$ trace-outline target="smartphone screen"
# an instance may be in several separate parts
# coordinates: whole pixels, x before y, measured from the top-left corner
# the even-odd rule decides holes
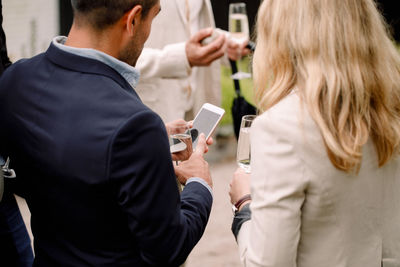
[[[222,115],[214,112],[210,110],[203,108],[202,108],[196,117],[193,123],[193,129],[197,130],[198,134],[192,134],[193,149],[196,145],[197,144],[198,138],[197,138],[200,133],[204,133],[206,137],[206,138],[210,136],[213,130],[220,119]]]

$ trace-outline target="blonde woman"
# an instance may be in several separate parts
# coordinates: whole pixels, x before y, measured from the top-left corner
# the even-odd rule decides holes
[[[253,63],[256,99],[261,113],[253,124],[251,132],[252,174],[248,175],[238,169],[231,183],[231,202],[238,207],[232,227],[238,243],[242,261],[245,266],[304,267],[363,267],[400,266],[400,57],[386,29],[382,18],[372,0],[264,0],[258,13],[257,46]],[[251,192],[251,200],[245,196]]]

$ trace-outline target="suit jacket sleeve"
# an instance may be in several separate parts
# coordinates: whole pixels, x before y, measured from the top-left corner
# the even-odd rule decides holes
[[[150,111],[143,111],[134,115],[118,130],[111,148],[110,171],[110,179],[114,189],[119,207],[125,213],[131,232],[138,244],[141,256],[148,264],[160,266],[175,266],[184,262],[189,253],[203,234],[210,213],[212,202],[212,197],[208,189],[199,183],[194,182],[187,185],[180,196],[176,183],[176,179],[169,150],[169,144],[164,124],[156,114]]]
[[[303,174],[303,165],[295,150],[295,146],[291,137],[299,133],[294,123],[286,121],[283,115],[266,112],[257,119],[252,126],[251,137],[252,163],[251,186],[253,200],[251,204],[252,218],[243,224],[238,236],[238,242],[241,260],[246,267],[257,266],[292,267],[296,266],[297,248],[300,237],[301,217],[301,208],[305,198],[305,191],[307,184]]]
[[[136,67],[140,70],[141,74],[141,80],[145,81],[149,79],[158,78],[185,78],[189,77],[191,70],[186,54],[185,47],[185,43],[177,43],[175,44],[171,44],[166,46],[162,49],[144,48],[138,60]]]

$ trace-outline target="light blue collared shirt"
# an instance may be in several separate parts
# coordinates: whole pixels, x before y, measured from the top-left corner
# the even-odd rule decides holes
[[[109,66],[118,72],[132,87],[132,88],[136,88],[139,80],[140,74],[139,70],[130,65],[115,58],[107,54],[97,50],[90,48],[77,48],[64,45],[68,37],[62,36],[58,36],[53,39],[53,44],[58,48],[66,52],[74,54],[80,56],[97,60]]]
[[[133,87],[131,88],[136,88],[139,80],[140,74],[139,70],[130,65],[115,58],[107,54],[97,50],[90,48],[77,48],[64,45],[68,37],[62,36],[58,36],[53,39],[53,44],[58,48],[66,52],[80,56],[97,60],[109,66],[118,72],[121,76],[125,78],[128,83]],[[186,184],[193,182],[199,182],[208,189],[211,195],[213,195],[211,187],[206,183],[204,179],[193,177],[188,179]]]

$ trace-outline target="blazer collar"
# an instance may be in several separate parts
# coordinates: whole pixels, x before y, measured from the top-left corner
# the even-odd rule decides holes
[[[108,77],[112,79],[128,92],[135,95],[139,98],[136,92],[132,88],[130,84],[115,70],[101,61],[69,53],[58,48],[52,43],[51,43],[45,54],[48,59],[55,64],[63,68],[73,70],[79,72],[96,74]]]

